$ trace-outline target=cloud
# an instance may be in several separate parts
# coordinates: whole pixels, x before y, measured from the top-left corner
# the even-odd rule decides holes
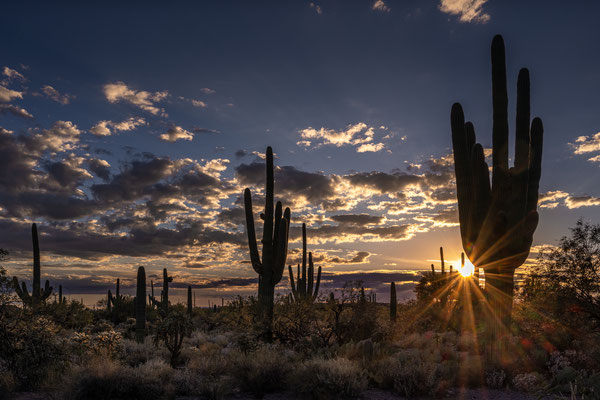
[[[460,22],[464,22],[485,23],[489,21],[490,15],[486,13],[482,10],[483,5],[488,1],[486,0],[440,0],[439,9],[443,12],[452,15],[458,15]]]
[[[591,196],[568,196],[565,201],[565,205],[570,209],[593,206],[600,206],[600,198]]]
[[[0,114],[9,113],[14,115],[18,117],[27,118],[33,118],[33,115],[23,108],[10,104],[0,104]]]
[[[200,91],[205,94],[212,94],[216,93],[216,91],[210,88],[208,88],[204,87],[206,88],[201,88]]]
[[[7,82],[9,82],[13,80],[18,80],[22,82],[26,82],[26,79],[21,73],[6,66],[4,66],[1,74],[7,77]]]
[[[10,102],[15,99],[22,99],[23,97],[23,92],[12,90],[0,85],[0,102],[6,103]]]
[[[218,130],[205,128],[199,127],[193,127],[192,131],[193,130],[196,133],[204,133],[215,134],[219,134],[222,133]]]
[[[121,101],[125,101],[142,109],[154,115],[167,116],[164,109],[157,106],[155,103],[162,101],[169,95],[168,91],[156,92],[152,93],[147,91],[136,91],[129,88],[124,82],[117,82],[104,85],[103,90],[107,100],[111,103],[115,103]]]
[[[575,143],[569,143],[574,150],[574,154],[578,155],[591,153],[596,152],[600,152],[600,132],[599,132],[591,136],[579,136],[575,141]],[[591,157],[587,161],[594,162],[600,162],[600,155],[595,156]]]
[[[547,208],[552,209],[557,207],[562,204],[569,209],[574,209],[582,207],[599,206],[600,204],[600,198],[586,195],[580,196],[576,196],[560,190],[556,190],[540,194],[538,203],[540,208]]]
[[[173,126],[168,129],[166,133],[160,135],[160,139],[164,141],[170,142],[174,142],[178,140],[186,140],[190,141],[193,140],[194,134],[186,130],[179,126]]]
[[[137,118],[131,117],[121,122],[115,122],[108,120],[100,121],[93,126],[90,130],[91,133],[97,136],[109,136],[114,132],[115,133],[121,131],[129,131],[146,124],[145,118]]]
[[[383,0],[376,0],[373,4],[371,8],[372,10],[385,12],[389,12],[390,10],[390,8],[385,4]]]
[[[383,143],[372,143],[375,133],[376,128],[370,127],[362,121],[354,125],[348,125],[345,130],[338,131],[322,127],[318,129],[310,127],[303,129],[299,132],[300,136],[303,140],[298,141],[296,145],[307,147],[311,146],[313,141],[317,141],[317,147],[324,145],[332,145],[339,147],[349,145],[358,146],[357,152],[376,152],[381,150],[385,147]]]
[[[192,99],[191,98],[191,102],[194,107],[202,108],[206,108],[207,106],[207,104],[203,101]]]
[[[382,143],[376,143],[378,144],[370,143],[366,143],[368,144],[363,144],[358,147],[357,150],[358,153],[371,152],[376,152],[380,151],[384,149],[384,144]]]
[[[44,85],[40,89],[43,94],[49,98],[61,104],[65,105],[70,103],[70,101],[74,96],[66,94],[62,94],[50,85]]]
[[[311,2],[309,4],[310,8],[314,9],[318,15],[322,15],[323,12],[321,6],[316,4],[317,3]]]
[[[31,135],[23,139],[29,149],[38,153],[41,153],[46,151],[55,152],[63,152],[73,150],[78,142],[82,132],[78,128],[76,125],[69,121],[56,121],[50,129],[33,129]]]
[[[384,217],[367,214],[346,214],[344,215],[334,215],[329,218],[333,221],[337,222],[341,224],[352,225],[362,225],[360,226],[369,225],[376,225],[381,223],[384,219]]]

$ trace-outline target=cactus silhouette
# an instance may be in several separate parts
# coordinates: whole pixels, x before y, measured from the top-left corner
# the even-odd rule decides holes
[[[59,291],[58,300],[58,304],[62,304],[64,303],[64,299],[62,293],[62,285],[59,285]]]
[[[13,277],[13,288],[18,296],[24,304],[33,308],[36,308],[52,294],[52,288],[50,285],[48,280],[46,280],[44,289],[42,290],[40,285],[41,271],[40,254],[37,226],[33,222],[32,227],[33,261],[33,270],[32,293],[29,294],[26,283],[22,281],[20,286],[17,277]]]
[[[279,200],[274,208],[274,172],[272,147],[268,147],[266,153],[266,179],[265,208],[261,216],[264,222],[262,245],[262,261],[259,254],[256,238],[252,205],[251,191],[247,187],[244,191],[244,202],[249,249],[252,266],[259,277],[258,300],[260,313],[265,335],[269,339],[271,335],[271,330],[273,315],[274,291],[275,286],[281,280],[287,256],[290,213],[290,209],[286,208],[282,213],[282,204]]]
[[[122,306],[124,301],[124,296],[120,294],[120,279],[118,278],[116,282],[116,292],[114,297],[109,289],[108,291],[107,300],[107,309],[110,313],[114,308],[114,311],[118,313]]]
[[[187,314],[191,316],[193,312],[192,297],[192,287],[190,286],[188,286],[187,295]]]
[[[493,38],[491,49],[492,73],[493,127],[492,177],[490,186],[489,172],[482,145],[476,142],[473,124],[465,121],[462,106],[458,102],[452,106],[451,121],[460,228],[463,248],[474,266],[484,268],[486,280],[485,290],[489,302],[500,322],[507,326],[510,322],[510,315],[512,310],[514,271],[527,259],[538,222],[537,206],[542,154],[543,128],[541,119],[535,117],[530,126],[530,90],[529,71],[524,68],[520,70],[517,83],[515,159],[514,167],[508,168],[508,100],[506,80],[505,49],[502,37],[498,35]]]
[[[396,287],[395,282],[391,282],[390,289],[390,318],[391,322],[395,322],[396,321],[397,313],[397,298]]]
[[[146,281],[145,270],[143,266],[138,267],[137,280],[137,284],[135,302],[135,317],[136,321],[135,330],[136,341],[140,343],[144,343],[145,332],[146,310]]]
[[[311,252],[308,253],[308,270],[307,267],[307,243],[306,226],[304,222],[302,225],[302,241],[303,245],[302,252],[302,270],[298,264],[297,277],[297,283],[294,282],[294,277],[292,267],[288,265],[290,282],[293,297],[296,302],[307,301],[312,303],[317,299],[320,285],[321,275],[321,268],[319,265],[316,282],[314,276],[314,266]]]
[[[165,314],[167,314],[169,310],[169,297],[168,284],[173,281],[173,277],[168,275],[166,267],[163,270],[163,289],[161,292],[161,300],[159,301],[154,298],[153,291],[153,285],[152,288],[152,295],[150,298],[151,305],[155,306],[159,309]]]

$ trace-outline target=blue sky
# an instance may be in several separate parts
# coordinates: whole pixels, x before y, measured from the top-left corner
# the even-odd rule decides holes
[[[0,55],[0,132],[4,149],[0,175],[0,229],[11,258],[5,264],[9,271],[28,278],[30,265],[29,223],[39,222],[45,260],[43,274],[75,293],[104,293],[117,276],[133,281],[135,266],[145,264],[152,275],[167,266],[182,286],[193,283],[203,295],[215,298],[254,291],[255,274],[244,261],[247,257],[238,196],[246,185],[260,192],[262,185],[261,155],[270,144],[275,150],[280,199],[292,208],[295,241],[301,221],[309,225],[309,245],[320,258],[331,289],[347,279],[360,278],[383,295],[390,278],[414,281],[411,271],[425,269],[443,244],[451,261],[461,256],[456,218],[449,120],[451,104],[459,100],[485,148],[491,145],[491,89],[489,48],[493,34],[502,33],[506,42],[510,119],[514,121],[516,77],[520,67],[530,68],[532,84],[532,115],[544,119],[545,133],[539,226],[533,244],[554,244],[580,216],[596,222],[600,216],[600,115],[599,32],[595,18],[600,10],[596,2],[448,0],[422,1],[363,1],[181,2],[168,6],[152,3],[79,5],[23,2],[2,6]]]

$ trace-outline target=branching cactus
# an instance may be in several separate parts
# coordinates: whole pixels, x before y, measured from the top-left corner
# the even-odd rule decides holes
[[[255,232],[251,193],[250,189],[246,188],[244,192],[244,201],[249,248],[251,263],[259,278],[258,296],[261,319],[265,329],[265,334],[270,338],[273,314],[274,294],[275,285],[281,280],[287,256],[290,215],[290,209],[286,208],[282,213],[282,204],[279,200],[274,208],[274,177],[273,154],[271,147],[267,147],[266,156],[266,179],[265,208],[261,216],[264,222],[262,245],[262,261],[259,254]]]
[[[20,286],[17,277],[13,277],[13,287],[16,293],[23,303],[23,304],[31,307],[35,309],[51,295],[53,289],[50,285],[47,279],[43,291],[40,284],[41,274],[40,254],[37,227],[33,222],[32,227],[33,259],[33,271],[32,292],[30,296],[25,282],[21,282]]]
[[[150,299],[151,305],[156,307],[161,310],[164,314],[168,314],[169,300],[168,284],[173,281],[173,277],[168,275],[166,267],[163,270],[163,289],[161,292],[161,300],[159,301],[155,299],[153,293]],[[153,285],[152,287],[152,294],[153,292]]]
[[[465,122],[463,111],[459,102],[452,105],[451,124],[461,237],[464,250],[475,267],[484,269],[486,280],[485,290],[489,302],[500,322],[508,326],[512,309],[514,272],[527,259],[538,222],[537,206],[542,154],[543,128],[541,119],[536,118],[530,123],[530,90],[529,71],[524,68],[520,70],[517,82],[516,131],[514,166],[509,168],[508,160],[509,136],[508,109],[504,41],[498,34],[493,40],[491,48],[493,117],[492,141],[493,145],[491,187],[488,168],[482,145],[476,142],[475,131],[472,122]]]
[[[120,294],[120,279],[118,278],[116,282],[116,293],[114,297],[109,289],[109,292],[108,290],[107,303],[107,310],[110,312],[114,307],[114,311],[118,313],[120,311],[124,301],[124,296]]]
[[[295,284],[292,267],[288,265],[290,283],[293,297],[296,302],[307,301],[311,303],[317,299],[320,285],[321,275],[321,266],[318,267],[316,282],[314,276],[314,266],[312,258],[312,253],[308,252],[308,269],[307,266],[307,243],[306,226],[304,222],[302,225],[302,241],[303,245],[302,252],[302,270],[298,264],[297,281]]]
[[[136,324],[135,329],[136,341],[140,343],[144,343],[145,332],[146,310],[146,281],[145,270],[143,266],[138,267],[137,282],[135,308],[135,314]]]

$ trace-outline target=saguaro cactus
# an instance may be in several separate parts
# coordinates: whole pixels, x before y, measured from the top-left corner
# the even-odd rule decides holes
[[[58,304],[62,304],[64,303],[64,299],[62,293],[62,285],[59,285],[59,289]]]
[[[282,214],[282,204],[279,200],[274,208],[274,172],[272,147],[268,147],[266,153],[266,178],[265,209],[261,216],[264,222],[262,245],[262,262],[259,253],[256,238],[252,205],[251,191],[247,187],[244,191],[244,201],[249,249],[251,262],[254,269],[259,276],[258,294],[259,308],[266,335],[270,337],[273,314],[274,292],[274,286],[281,281],[287,255],[290,214],[289,207]]]
[[[161,310],[164,314],[168,314],[169,300],[168,284],[173,281],[173,277],[168,275],[166,267],[163,270],[163,289],[161,292],[161,300],[159,301],[155,299],[153,293],[150,298],[151,304],[155,306]],[[152,289],[153,292],[153,286]]]
[[[192,287],[190,286],[188,286],[187,295],[187,314],[191,316],[193,312],[192,297]]]
[[[504,42],[499,34],[493,38],[491,49],[492,73],[493,127],[492,181],[490,186],[489,172],[482,145],[476,142],[475,131],[472,122],[465,122],[462,107],[458,102],[453,105],[451,113],[451,125],[454,154],[460,228],[463,247],[468,257],[476,268],[482,267],[485,273],[487,298],[498,318],[505,326],[509,325],[513,301],[514,271],[527,259],[538,222],[537,204],[542,155],[543,127],[541,119],[535,117],[530,126],[530,90],[529,71],[524,68],[520,70],[517,82],[515,158],[514,167],[508,168],[508,97],[507,92]]]
[[[136,328],[135,327],[136,341],[142,343],[144,342],[145,332],[146,310],[146,281],[145,270],[143,266],[138,267],[135,308]]]
[[[32,292],[30,296],[25,282],[21,282],[20,286],[17,277],[13,277],[13,287],[16,293],[23,303],[23,304],[36,308],[52,294],[52,288],[50,285],[48,280],[46,280],[44,289],[42,290],[40,285],[41,271],[40,254],[37,227],[33,222],[32,227],[33,259],[33,271]]]
[[[391,282],[390,289],[390,319],[393,323],[394,322],[396,321],[397,313],[397,298],[396,287],[395,282]]]
[[[289,267],[288,265],[290,282],[293,297],[296,302],[304,301],[313,302],[317,299],[320,285],[321,275],[321,268],[319,265],[317,274],[316,283],[314,277],[314,266],[311,252],[308,253],[308,270],[307,267],[307,243],[306,226],[304,222],[302,225],[302,241],[303,245],[302,252],[302,264],[301,275],[300,272],[300,265],[298,265],[298,271],[297,282],[295,285],[293,271],[291,265]]]

